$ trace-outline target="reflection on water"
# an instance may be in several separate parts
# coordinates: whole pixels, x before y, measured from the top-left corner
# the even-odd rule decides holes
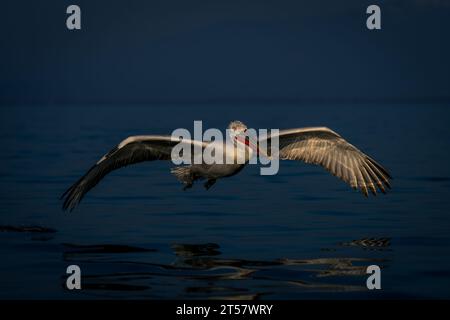
[[[18,226],[4,225],[0,225],[0,232],[9,232],[38,233],[44,233],[42,234],[50,233],[54,233],[57,231],[56,230],[49,228],[37,226]]]
[[[212,243],[208,243],[206,244],[197,245],[187,244],[174,244],[171,246],[177,256],[185,258],[187,257],[208,256],[216,256],[222,254],[218,249],[220,248],[219,245]]]
[[[363,248],[367,250],[388,250],[390,246],[391,239],[389,238],[363,238],[365,239],[353,240],[349,242],[343,242],[342,245],[352,247],[352,246],[356,247],[360,247]]]
[[[168,289],[175,284],[179,287],[181,282],[186,284],[179,294],[179,298],[210,298],[252,300],[267,296],[284,287],[292,290],[334,292],[357,292],[367,290],[365,286],[366,267],[374,263],[383,268],[390,262],[385,259],[346,257],[334,257],[307,259],[282,258],[265,261],[223,258],[218,244],[211,243],[201,244],[180,244],[172,244],[168,253],[172,258],[168,264],[152,262],[152,255],[157,255],[154,260],[159,260],[161,254],[159,250],[121,245],[86,245],[64,244],[64,261],[89,267],[85,268],[96,272],[83,273],[83,289],[99,296],[121,296],[120,291],[124,297],[142,297],[164,298]],[[364,246],[371,241],[389,248],[389,242],[384,239],[360,239],[350,243],[360,243]],[[140,294],[134,296],[132,292]]]
[[[199,298],[273,299],[332,298],[342,299],[405,298],[449,298],[450,242],[450,196],[449,105],[336,105],[218,106],[206,104],[202,106],[124,106],[50,106],[2,108],[0,170],[0,298],[32,299],[123,298]],[[238,175],[220,182],[207,192],[195,187],[189,192],[181,192],[179,183],[169,174],[170,164],[161,162],[142,163],[112,173],[88,194],[77,211],[70,215],[61,213],[60,194],[106,152],[125,137],[132,135],[170,133],[175,128],[191,128],[193,120],[203,120],[207,127],[224,128],[233,118],[239,118],[255,128],[291,128],[309,126],[326,126],[332,128],[387,167],[395,177],[393,188],[386,196],[366,199],[320,168],[291,161],[280,163],[280,172],[275,176],[259,176],[259,166],[249,166]],[[63,289],[62,279],[69,264],[78,264],[82,269],[84,291],[72,292]],[[366,279],[365,266],[378,263],[382,268],[383,291],[370,293],[364,288]]]
[[[124,245],[113,245],[109,244],[97,245],[80,245],[64,244],[65,247],[70,250],[65,253],[67,255],[73,254],[88,253],[97,253],[101,254],[116,253],[121,253],[142,252],[149,252],[155,250],[135,247]]]
[[[54,235],[57,231],[54,229],[45,227],[37,226],[20,226],[4,225],[0,225],[0,233],[23,233],[32,235],[31,240],[36,241],[49,241],[54,239]]]

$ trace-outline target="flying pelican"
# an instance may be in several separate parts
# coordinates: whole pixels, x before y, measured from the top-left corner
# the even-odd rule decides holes
[[[390,189],[390,174],[378,163],[342,138],[339,134],[326,127],[311,127],[283,130],[278,132],[279,146],[278,157],[283,160],[297,160],[322,166],[332,174],[343,180],[355,189],[359,189],[367,198],[369,191],[375,196],[378,188],[382,193],[386,193],[386,187]],[[131,136],[124,140],[112,150],[105,155],[82,177],[75,183],[60,197],[64,200],[63,209],[71,211],[78,205],[86,193],[99,183],[110,172],[125,166],[145,161],[162,160],[171,160],[172,148],[181,143],[201,151],[208,146],[209,142],[184,139],[177,140],[170,136],[150,135],[146,136]],[[191,188],[196,180],[207,180],[204,186],[207,190],[220,178],[229,177],[239,173],[248,162],[254,152],[267,157],[271,157],[270,143],[271,135],[260,138],[258,143],[246,137],[247,126],[240,121],[232,121],[228,128],[232,143],[245,153],[245,163],[241,164],[195,164],[188,166],[177,166],[170,171],[184,184],[184,190]],[[260,149],[259,145],[264,139],[268,147],[266,151]],[[224,144],[224,155],[230,146]]]

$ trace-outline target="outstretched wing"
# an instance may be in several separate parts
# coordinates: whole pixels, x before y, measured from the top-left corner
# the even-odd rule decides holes
[[[306,128],[285,130],[280,131],[278,135],[279,139],[279,158],[285,160],[298,160],[322,166],[331,173],[349,184],[352,188],[361,190],[366,197],[369,190],[376,196],[377,188],[385,194],[386,187],[390,188],[389,179],[393,179],[387,171],[387,170],[370,157],[349,143],[339,135],[333,131],[325,127]],[[273,156],[277,155],[270,149],[272,135],[261,139],[267,140],[268,153]]]
[[[181,142],[191,146],[193,151],[195,151],[194,145],[198,145],[203,149],[206,145],[205,143],[186,139],[174,139],[170,136],[134,136],[126,139],[100,159],[93,167],[64,193],[61,198],[64,198],[63,209],[72,211],[79,203],[87,192],[97,185],[102,178],[112,171],[129,165],[145,161],[162,160],[171,160],[171,156],[172,148]]]

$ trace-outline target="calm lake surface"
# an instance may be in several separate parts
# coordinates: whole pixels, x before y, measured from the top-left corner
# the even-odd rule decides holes
[[[236,106],[219,105],[151,106],[54,106],[1,107],[0,153],[0,299],[100,299],[105,298],[186,299],[223,298],[246,299],[313,299],[450,298],[450,110],[446,105],[368,105],[254,106],[245,104]],[[164,162],[144,163],[113,172],[88,194],[78,208],[70,214],[62,212],[59,196],[105,153],[127,136],[142,134],[170,134],[174,128],[193,129],[193,120],[203,120],[205,127],[225,128],[235,118],[254,128],[286,128],[308,126],[328,126],[388,168],[394,177],[390,194],[367,199],[321,168],[296,162],[283,162],[277,176],[260,176],[258,166],[248,166],[237,176],[222,180],[206,192],[200,183],[187,192],[169,172],[172,164]],[[83,291],[73,292],[64,289],[67,265],[81,266]],[[374,292],[366,289],[366,267],[373,264],[382,266],[382,290]]]

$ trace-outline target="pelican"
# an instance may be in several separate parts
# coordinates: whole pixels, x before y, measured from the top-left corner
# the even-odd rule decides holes
[[[295,160],[321,166],[348,184],[354,189],[358,189],[367,197],[370,191],[374,196],[379,191],[385,194],[387,188],[391,189],[390,182],[391,176],[387,170],[370,157],[348,142],[331,129],[324,127],[309,127],[278,131],[279,146],[278,157],[282,160]],[[63,203],[63,210],[72,211],[80,202],[88,191],[94,187],[111,171],[130,165],[146,161],[163,160],[171,160],[172,148],[181,143],[198,150],[203,150],[212,142],[208,142],[185,139],[175,139],[171,136],[151,135],[144,136],[131,136],[124,140],[113,149],[105,155],[62,195]],[[183,190],[191,188],[196,180],[206,180],[204,186],[207,191],[221,178],[234,176],[242,170],[254,153],[268,157],[272,156],[269,141],[274,138],[273,134],[260,137],[257,142],[244,136],[247,131],[247,127],[242,121],[232,121],[228,127],[233,147],[240,146],[245,154],[245,163],[225,164],[194,164],[187,166],[177,166],[171,169],[171,173],[184,185]],[[268,147],[265,151],[260,148],[261,142],[266,142]],[[224,155],[230,146],[224,144]]]

